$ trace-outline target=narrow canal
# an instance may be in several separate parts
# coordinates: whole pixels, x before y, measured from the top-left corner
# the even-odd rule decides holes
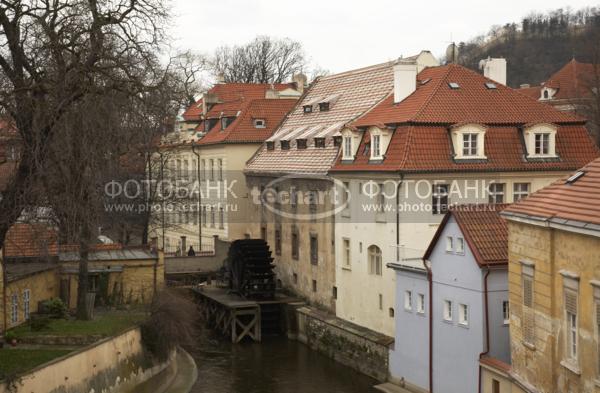
[[[198,379],[191,393],[321,393],[372,393],[377,391],[372,388],[376,381],[337,363],[322,355],[311,350],[303,344],[283,338],[268,338],[261,343],[246,343],[233,345],[213,336],[206,336],[200,346],[192,352],[198,367]]]

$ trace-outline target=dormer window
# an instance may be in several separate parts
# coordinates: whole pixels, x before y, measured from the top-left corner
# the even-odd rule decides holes
[[[289,150],[290,148],[290,142],[287,140],[283,140],[279,143],[281,144],[281,149],[284,150]]]
[[[543,97],[544,99],[548,99],[549,98],[549,94],[548,90],[544,90],[543,93]]]
[[[342,144],[342,137],[340,136],[334,136],[333,138],[334,146],[336,147],[340,147]]]
[[[296,144],[297,142],[297,149],[306,149],[307,147],[307,140],[305,139],[297,139]]]
[[[478,124],[467,124],[452,128],[451,135],[456,159],[486,159],[484,150],[485,144],[485,127]]]
[[[549,158],[556,157],[556,137],[557,127],[551,124],[538,124],[525,128],[524,133],[527,155],[530,158]]]
[[[381,136],[377,134],[373,135],[372,135],[371,141],[372,149],[371,159],[380,159],[382,158],[381,149]]]
[[[319,111],[322,112],[329,111],[330,105],[330,103],[328,102],[323,102],[319,103]]]
[[[267,149],[268,150],[274,150],[275,144],[273,141],[269,141],[266,143]]]
[[[305,114],[312,113],[313,109],[313,106],[311,105],[304,105],[303,107],[303,111]]]
[[[547,155],[549,154],[550,144],[550,134],[548,133],[538,133],[534,134],[535,141],[534,154],[537,155]]]
[[[318,138],[314,138],[314,141],[315,147],[320,148],[325,148],[325,138],[320,137]]]
[[[207,132],[209,131],[217,124],[218,120],[219,119],[206,119],[204,122],[204,131]]]
[[[222,117],[221,120],[221,130],[223,130],[227,128],[235,119],[235,117]]]
[[[465,157],[478,156],[478,141],[479,133],[462,133],[463,145],[463,151],[462,155]]]
[[[351,135],[347,135],[343,137],[343,159],[353,159],[354,157],[353,143],[352,141],[353,137]]]
[[[264,128],[266,127],[266,123],[265,119],[254,119],[254,127],[257,128]]]

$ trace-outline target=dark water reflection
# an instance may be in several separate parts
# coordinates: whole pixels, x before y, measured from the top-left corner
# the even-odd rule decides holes
[[[260,344],[252,343],[233,345],[211,337],[203,340],[204,344],[193,352],[198,368],[198,380],[191,392],[196,393],[302,393],[306,392],[349,393],[372,393],[377,391],[372,388],[376,381],[339,364],[311,350],[303,344],[283,338],[268,338]]]

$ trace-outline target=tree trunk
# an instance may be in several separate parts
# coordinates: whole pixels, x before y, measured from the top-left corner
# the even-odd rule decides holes
[[[93,309],[93,304],[89,305],[88,298],[89,285],[88,278],[89,280],[88,263],[88,256],[89,252],[87,243],[82,242],[80,246],[80,253],[79,268],[78,281],[77,304],[77,309],[76,316],[78,320],[87,320],[91,319],[91,312],[90,305]]]

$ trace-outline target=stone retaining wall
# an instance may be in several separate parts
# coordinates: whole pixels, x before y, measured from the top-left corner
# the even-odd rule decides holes
[[[310,307],[301,307],[296,310],[298,326],[296,336],[299,341],[322,353],[338,362],[380,381],[386,381],[388,377],[388,366],[389,348],[394,342],[393,338],[367,329]]]
[[[12,390],[4,383],[0,385],[0,393],[93,393],[121,393],[130,392],[133,387],[173,366],[171,360],[175,354],[165,363],[154,363],[143,349],[140,329],[136,327],[127,330],[119,335],[114,337],[104,339],[67,355],[42,365],[21,376],[16,384],[16,390]]]

